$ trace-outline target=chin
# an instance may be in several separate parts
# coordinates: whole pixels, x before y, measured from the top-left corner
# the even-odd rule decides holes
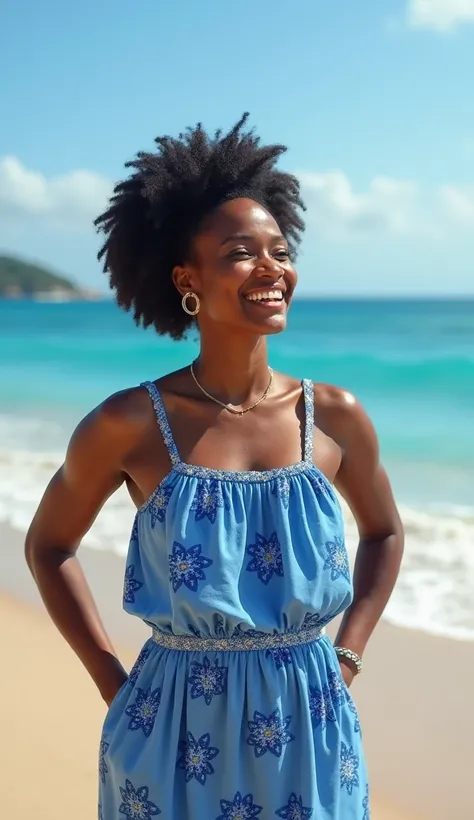
[[[269,317],[264,321],[257,323],[253,323],[253,326],[259,335],[265,336],[268,335],[275,335],[284,331],[287,326],[287,320],[286,315],[279,314]]]

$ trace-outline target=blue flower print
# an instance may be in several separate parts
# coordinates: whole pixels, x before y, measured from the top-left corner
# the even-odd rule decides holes
[[[152,802],[148,800],[149,790],[146,786],[135,788],[129,779],[125,779],[125,788],[120,787],[120,791],[123,801],[119,807],[119,813],[124,815],[130,820],[150,820],[151,817],[161,814],[159,808]]]
[[[134,665],[131,670],[128,679],[129,684],[134,687],[136,683],[140,673],[147,659],[151,652],[151,644],[147,643],[141,650]]]
[[[214,696],[223,694],[226,684],[228,671],[227,667],[219,667],[217,658],[212,665],[208,657],[204,657],[202,664],[196,661],[191,664],[189,682],[191,690],[191,697],[194,699],[203,697],[206,704],[210,705]]]
[[[202,479],[197,481],[197,487],[191,509],[195,514],[195,520],[200,521],[206,518],[213,524],[215,523],[218,509],[224,506],[222,491],[221,482],[214,479],[209,480]]]
[[[105,760],[105,755],[110,745],[105,741],[101,740],[99,748],[99,774],[101,782],[105,784],[108,771],[108,767]]]
[[[248,794],[243,796],[238,791],[232,801],[222,799],[220,803],[222,814],[215,820],[251,820],[259,815],[263,808],[253,803],[253,794]]]
[[[284,666],[288,665],[292,663],[292,656],[290,651],[288,647],[281,646],[272,649],[268,649],[267,653],[273,656],[275,663],[277,669],[281,669]]]
[[[336,716],[330,694],[329,687],[325,685],[322,689],[311,686],[309,688],[309,704],[311,717],[315,726],[321,725],[321,729],[325,727],[327,722],[336,722]]]
[[[315,470],[312,470],[308,475],[311,485],[314,491],[317,496],[328,495],[334,499],[334,494],[328,482],[324,479],[322,475]]]
[[[135,603],[135,592],[136,592],[143,587],[143,582],[138,581],[133,577],[135,572],[135,566],[131,563],[126,569],[125,573],[124,588],[123,599],[125,603],[131,604]]]
[[[277,816],[278,816],[284,820],[308,820],[312,817],[313,809],[308,807],[304,807],[301,795],[298,799],[296,794],[292,793],[289,798],[288,804],[275,812]]]
[[[283,719],[278,709],[277,709],[268,717],[257,711],[254,712],[254,721],[248,721],[248,725],[250,732],[247,742],[249,745],[254,746],[255,757],[260,757],[269,752],[277,757],[281,756],[284,745],[295,739],[294,736],[288,731],[288,727],[291,720],[291,715]]]
[[[323,567],[331,571],[331,580],[336,582],[341,576],[350,582],[350,571],[347,553],[344,540],[341,536],[335,536],[334,540],[325,543],[325,547],[328,554]]]
[[[282,501],[283,505],[286,509],[289,507],[289,503],[290,491],[291,485],[288,476],[284,474],[279,474],[274,480],[272,486],[272,494],[274,495]]]
[[[359,786],[359,778],[358,771],[359,761],[352,747],[348,747],[344,742],[341,743],[340,762],[340,784],[341,788],[346,788],[349,795],[352,794],[353,788]]]
[[[210,746],[210,735],[206,733],[196,740],[192,734],[188,731],[187,741],[181,741],[179,745],[182,754],[177,763],[178,767],[185,770],[185,778],[187,783],[194,778],[203,786],[206,782],[207,776],[214,773],[214,769],[209,761],[213,759],[219,754],[219,750],[215,747]]]
[[[135,544],[137,544],[139,540],[138,531],[138,516],[136,516],[133,525],[130,538],[130,545]]]
[[[301,629],[322,628],[326,625],[327,619],[317,613],[310,613],[306,613],[302,624]]]
[[[170,572],[170,579],[175,593],[183,584],[189,589],[195,592],[198,587],[198,582],[206,578],[203,569],[208,567],[213,563],[212,560],[201,555],[202,546],[198,544],[187,549],[182,545],[177,542],[173,542],[172,552],[169,556]]]
[[[157,492],[152,498],[148,508],[150,513],[151,521],[151,527],[154,528],[157,522],[164,522],[169,501],[173,491],[174,487],[173,485],[169,486],[160,486]]]
[[[364,809],[364,813],[362,819],[363,820],[370,820],[370,802],[369,785],[367,784],[364,798],[362,802],[362,808]]]
[[[359,733],[361,732],[361,726],[359,717],[356,705],[348,690],[346,693],[346,698],[349,709],[354,716],[355,720],[354,721],[354,732]]]
[[[267,586],[274,574],[283,577],[283,568],[281,548],[275,531],[268,540],[256,532],[256,543],[248,546],[246,551],[253,557],[247,566],[247,571],[256,572],[260,580]]]
[[[136,687],[137,694],[135,702],[125,708],[125,714],[131,718],[128,727],[131,730],[137,730],[142,729],[146,737],[149,737],[153,728],[160,703],[161,697],[161,689],[152,690],[151,688],[146,690]]]
[[[332,702],[336,705],[340,705],[347,699],[347,690],[341,676],[333,671],[328,672],[328,681],[329,691]]]

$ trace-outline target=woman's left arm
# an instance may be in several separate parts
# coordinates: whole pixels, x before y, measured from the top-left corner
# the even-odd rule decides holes
[[[340,390],[338,411],[332,417],[336,420],[335,439],[341,448],[342,460],[334,484],[348,504],[355,518],[359,533],[359,542],[353,575],[354,597],[351,606],[346,610],[336,638],[336,645],[347,648],[361,656],[372,633],[383,612],[395,585],[399,571],[404,545],[403,529],[387,475],[380,462],[378,440],[373,426],[364,409],[352,394]],[[350,685],[354,676],[354,665],[343,658],[339,658],[345,682]]]

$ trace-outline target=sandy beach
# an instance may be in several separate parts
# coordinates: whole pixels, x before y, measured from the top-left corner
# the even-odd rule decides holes
[[[46,615],[23,560],[22,535],[2,526],[0,532],[2,543],[0,570],[0,641],[3,670],[0,703],[0,784],[2,792],[2,817],[23,820],[81,820],[96,817],[96,770],[97,748],[105,707],[85,671]],[[353,693],[360,711],[373,791],[372,820],[470,820],[472,809],[470,787],[474,717],[463,705],[470,702],[474,664],[473,644],[433,637],[381,623],[367,652],[365,674],[354,684]],[[120,611],[123,560],[108,553],[82,549],[82,561],[104,619],[126,667],[130,667],[148,630]]]

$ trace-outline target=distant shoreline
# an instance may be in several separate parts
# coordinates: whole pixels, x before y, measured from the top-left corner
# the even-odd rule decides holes
[[[30,292],[22,291],[6,293],[7,292],[0,293],[0,300],[11,302],[22,302],[53,303],[80,302],[95,302],[110,301],[106,294],[94,291],[82,290],[73,290],[57,288],[48,290]]]

